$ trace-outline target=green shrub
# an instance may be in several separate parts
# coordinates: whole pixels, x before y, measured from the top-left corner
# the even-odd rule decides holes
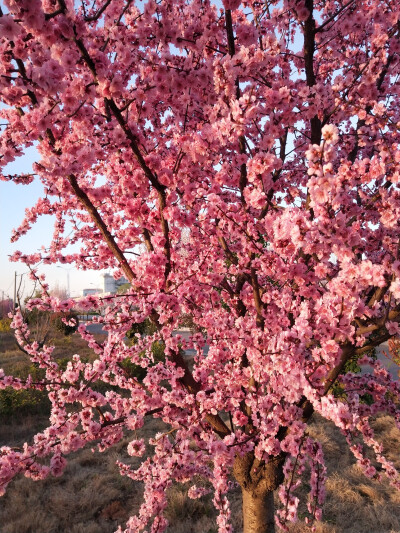
[[[50,411],[50,403],[47,396],[46,391],[30,390],[14,390],[12,387],[8,387],[0,391],[0,419],[5,420],[29,414],[48,414]]]
[[[0,390],[0,419],[6,421],[9,419],[22,416],[29,414],[49,414],[50,410],[50,402],[47,396],[46,390],[40,391],[41,390],[28,389],[14,390],[11,386],[4,389]],[[20,371],[12,373],[25,380],[30,373],[34,381],[44,378],[44,370],[40,369],[33,365],[24,366]]]
[[[155,334],[156,329],[155,325],[147,318],[145,321],[138,323],[132,325],[131,329],[127,332],[126,337],[130,340],[131,344],[136,344],[137,340],[136,334],[140,334],[141,337]],[[120,363],[122,367],[130,377],[135,378],[142,382],[147,373],[147,369],[133,363],[132,363],[129,358]],[[160,362],[165,361],[165,344],[160,341],[155,341],[152,345],[151,350],[154,362],[151,362],[149,366],[153,366]],[[145,355],[145,351],[140,354],[143,358]]]
[[[147,373],[147,368],[144,368],[139,365],[132,363],[128,357],[121,364],[121,366],[126,372],[130,377],[135,378],[139,381],[142,381],[145,377]],[[151,362],[149,366],[153,366],[160,362],[165,361],[165,344],[160,341],[155,341],[152,345],[151,349],[154,362]],[[145,352],[141,352],[140,356],[145,357]]]
[[[26,313],[25,320],[31,329],[43,331],[52,329],[66,336],[70,335],[76,331],[79,325],[79,319],[77,314],[73,311],[66,313],[50,313],[49,311],[45,311],[34,309]],[[64,319],[68,321],[72,320],[76,321],[74,325],[65,324]]]
[[[11,319],[7,317],[4,317],[0,319],[0,332],[5,333],[7,333],[11,331],[11,326],[10,328],[11,320]]]
[[[50,312],[46,311],[39,310],[35,308],[26,312],[24,316],[26,322],[30,327],[35,326],[41,322],[42,322],[50,317]]]
[[[55,328],[58,332],[68,336],[74,333],[77,329],[79,325],[79,319],[76,313],[71,312],[69,313],[61,313],[55,314],[52,318],[52,322]],[[64,321],[70,322],[68,321],[75,321],[74,325],[70,325]]]
[[[138,332],[141,336],[145,336],[154,334],[156,330],[156,326],[147,318],[145,321],[133,324],[128,332],[127,331],[126,337],[130,340],[132,344],[136,344],[136,335]]]

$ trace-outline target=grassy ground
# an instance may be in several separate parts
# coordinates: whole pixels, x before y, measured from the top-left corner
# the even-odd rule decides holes
[[[138,511],[141,501],[142,489],[141,485],[119,475],[115,462],[117,458],[132,462],[138,459],[127,457],[125,440],[103,454],[86,449],[71,456],[65,474],[60,478],[49,478],[41,482],[34,482],[25,478],[19,478],[10,484],[6,494],[0,501],[0,533],[113,533],[119,524],[123,525],[129,516]],[[317,524],[317,533],[400,533],[400,493],[391,489],[387,483],[380,484],[364,477],[356,465],[344,439],[333,425],[316,417],[310,427],[310,434],[318,438],[323,444],[328,466],[327,498],[324,508],[324,523]],[[187,498],[187,486],[174,486],[169,490],[167,515],[170,523],[167,533],[217,533],[215,514],[210,496],[197,501]],[[0,413],[0,444],[17,445],[31,438],[36,431],[46,426],[48,405],[44,402],[22,406],[18,401],[10,406],[11,414]],[[388,416],[381,416],[375,422],[375,429],[384,445],[387,456],[400,468],[400,434]],[[6,373],[23,372],[28,363],[24,354],[16,348],[11,336],[0,332],[0,365]],[[61,359],[72,353],[79,353],[89,358],[93,355],[78,335],[66,338],[59,336],[56,340],[57,347],[56,356]],[[235,489],[230,496],[235,532],[241,532],[241,500],[239,491]],[[149,438],[162,429],[162,422],[150,419],[142,430],[142,437]],[[310,530],[296,523],[291,529],[291,533],[305,533]]]

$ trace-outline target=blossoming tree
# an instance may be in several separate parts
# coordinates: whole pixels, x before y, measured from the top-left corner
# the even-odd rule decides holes
[[[19,343],[46,375],[42,382],[25,381],[0,373],[0,387],[47,389],[52,405],[49,427],[19,450],[3,447],[0,452],[0,491],[20,472],[34,479],[61,474],[68,454],[92,442],[103,450],[130,434],[129,454],[142,457],[146,444],[132,435],[151,416],[161,418],[170,429],[150,442],[151,455],[135,470],[120,461],[121,473],[145,484],[144,502],[138,515],[129,519],[125,532],[165,530],[166,490],[172,482],[192,482],[188,495],[201,498],[206,488],[192,484],[197,475],[208,479],[213,489],[220,533],[230,531],[227,493],[234,479],[242,487],[244,533],[274,532],[274,517],[281,527],[295,518],[298,500],[294,492],[305,469],[311,467],[309,518],[320,517],[325,471],[322,448],[305,430],[314,411],[337,424],[366,475],[377,479],[385,473],[399,489],[400,479],[392,464],[386,460],[370,426],[370,418],[382,411],[393,414],[399,424],[399,386],[367,352],[399,332],[400,308],[400,154],[399,145],[400,3],[396,0],[225,0],[223,7],[206,0],[4,0],[0,21],[1,151],[2,179],[22,184],[41,179],[44,194],[12,236],[17,241],[41,215],[55,216],[54,240],[40,254],[16,253],[13,258],[30,266],[33,277],[42,278],[36,264],[64,262],[82,269],[112,268],[131,282],[129,291],[119,296],[88,296],[81,304],[95,309],[106,305],[101,321],[109,336],[101,345],[80,325],[79,332],[97,354],[93,363],[84,363],[76,353],[62,370],[52,356],[53,347],[32,342],[20,314],[12,320]],[[39,156],[31,172],[10,176],[6,166],[34,144]],[[71,309],[73,302],[48,296],[43,280],[43,295],[29,306],[57,311]],[[157,331],[131,345],[125,342],[127,330],[149,318]],[[172,334],[182,313],[190,314],[197,329],[187,342]],[[165,362],[151,363],[152,342],[165,342]],[[346,362],[357,357],[368,370],[362,374],[344,373]],[[148,369],[142,382],[131,375],[126,360]],[[197,351],[192,369],[181,354],[180,345]],[[273,494],[278,488],[282,506],[274,512]],[[332,393],[332,386],[339,382],[344,393],[338,399]],[[96,382],[111,385],[108,393],[97,392]],[[365,448],[372,448],[375,460],[366,459]]]

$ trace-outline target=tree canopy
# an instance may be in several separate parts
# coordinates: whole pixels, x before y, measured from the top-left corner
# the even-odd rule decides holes
[[[253,533],[274,531],[272,493],[278,488],[282,504],[275,517],[280,526],[297,517],[298,500],[294,493],[300,472],[310,465],[309,519],[320,518],[325,474],[322,446],[305,432],[314,411],[339,426],[365,475],[379,479],[385,473],[399,489],[399,474],[383,455],[369,422],[379,412],[391,413],[399,424],[399,385],[369,353],[371,349],[399,333],[400,309],[399,73],[400,3],[396,0],[224,0],[223,8],[205,0],[5,0],[0,20],[1,178],[23,185],[40,179],[44,193],[12,235],[14,240],[25,234],[40,216],[54,215],[54,239],[41,253],[17,252],[12,259],[26,263],[44,291],[28,305],[44,310],[69,311],[75,302],[50,296],[37,264],[62,261],[83,269],[112,269],[129,280],[130,288],[124,294],[87,296],[80,306],[105,310],[100,320],[109,337],[101,344],[81,324],[79,332],[97,354],[94,362],[84,364],[76,353],[62,370],[52,356],[52,346],[33,343],[18,311],[12,320],[17,336],[34,363],[47,371],[45,381],[23,381],[0,373],[0,386],[46,388],[52,403],[50,426],[19,450],[3,447],[0,452],[0,487],[2,491],[18,472],[35,479],[62,474],[68,454],[92,442],[103,450],[130,434],[129,454],[142,457],[146,444],[133,435],[149,416],[159,417],[172,429],[149,442],[153,454],[136,470],[120,461],[120,473],[145,483],[144,501],[139,514],[128,521],[125,532],[165,530],[166,490],[172,482],[189,482],[198,475],[210,480],[221,533],[231,532],[228,491],[235,477],[243,492],[244,532]],[[34,144],[39,156],[31,171],[10,176],[6,167]],[[188,342],[172,334],[183,314],[191,316],[195,329]],[[153,333],[126,343],[126,332],[149,319],[155,327]],[[165,344],[165,358],[154,364],[150,347],[157,341]],[[148,370],[142,382],[130,374],[126,360]],[[353,358],[366,367],[364,373],[345,372],[346,363]],[[192,369],[179,348],[196,350]],[[202,497],[206,488],[192,484],[190,497]],[[96,381],[110,385],[108,393],[97,392]],[[363,448],[371,448],[376,459],[368,459]],[[340,398],[331,391],[338,383],[342,390]]]

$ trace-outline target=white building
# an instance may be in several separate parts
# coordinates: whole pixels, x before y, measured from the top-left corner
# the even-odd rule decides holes
[[[102,289],[98,288],[85,288],[87,289],[83,289],[83,295],[84,297],[89,295],[93,295],[102,293]]]
[[[118,278],[120,279],[116,279],[111,275],[107,273],[103,275],[104,283],[104,293],[109,293],[113,294],[117,293],[119,287],[129,282],[128,281],[125,277]]]

